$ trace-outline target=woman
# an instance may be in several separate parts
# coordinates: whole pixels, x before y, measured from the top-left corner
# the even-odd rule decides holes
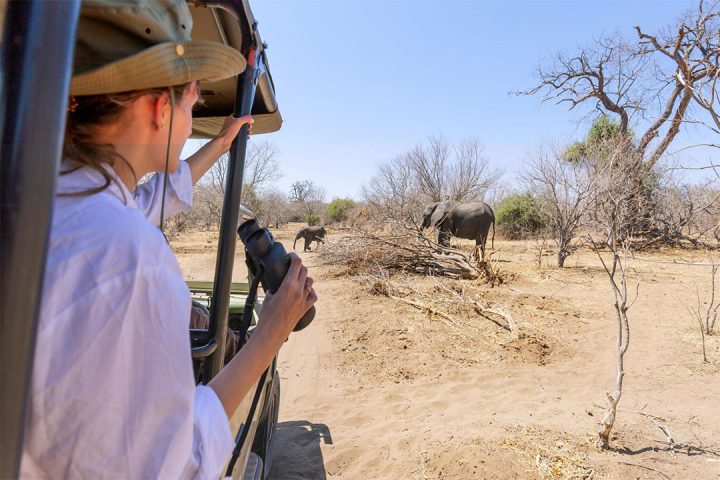
[[[279,292],[266,297],[258,326],[247,344],[207,386],[194,386],[187,328],[191,301],[177,262],[158,228],[159,175],[154,185],[137,188],[137,180],[149,172],[170,172],[167,214],[187,206],[192,185],[229,145],[245,119],[227,121],[223,133],[186,164],[178,158],[191,129],[192,109],[198,99],[198,81],[219,79],[239,74],[245,62],[237,52],[218,43],[189,41],[191,18],[185,1],[84,1],[79,26],[63,162],[58,181],[34,363],[29,418],[20,475],[29,478],[217,478],[234,447],[228,419],[268,365],[297,322],[317,299],[305,267],[295,255]]]

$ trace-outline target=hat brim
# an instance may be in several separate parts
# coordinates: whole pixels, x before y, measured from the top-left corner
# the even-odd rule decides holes
[[[179,85],[197,80],[214,81],[238,75],[246,68],[246,62],[242,55],[235,49],[216,42],[199,40],[182,42],[169,42],[156,45],[139,53],[106,65],[97,69],[73,76],[69,94],[76,96],[107,94]]]

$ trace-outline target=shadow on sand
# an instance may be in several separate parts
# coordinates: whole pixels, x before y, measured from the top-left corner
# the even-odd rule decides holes
[[[333,441],[328,427],[324,424],[317,424],[304,421],[288,421],[277,424],[274,440],[270,478],[280,480],[308,479],[319,480],[327,480],[320,443],[331,445]]]

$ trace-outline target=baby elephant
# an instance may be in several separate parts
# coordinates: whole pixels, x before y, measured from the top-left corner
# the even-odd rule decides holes
[[[326,235],[326,231],[324,227],[320,226],[313,226],[311,227],[306,227],[300,230],[295,237],[295,241],[293,245],[293,249],[295,249],[295,246],[298,239],[303,238],[304,240],[304,251],[311,251],[310,244],[313,240],[317,242],[316,251],[322,241],[324,244],[324,239]]]

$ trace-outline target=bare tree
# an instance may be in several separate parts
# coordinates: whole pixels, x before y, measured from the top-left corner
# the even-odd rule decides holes
[[[624,375],[624,356],[628,349],[630,340],[629,320],[627,313],[638,296],[639,284],[635,287],[634,298],[630,299],[629,282],[629,272],[627,262],[630,254],[632,231],[635,227],[636,201],[639,195],[637,181],[628,174],[628,165],[637,165],[637,160],[630,157],[638,152],[621,139],[614,144],[612,149],[603,149],[608,154],[600,169],[595,172],[599,199],[594,205],[599,208],[596,218],[609,232],[605,245],[609,250],[612,257],[610,262],[606,262],[598,246],[600,242],[590,241],[608,277],[613,296],[613,304],[616,315],[616,371],[615,388],[612,394],[606,394],[608,403],[606,413],[602,419],[598,433],[597,446],[603,449],[609,448],[610,434],[617,416],[617,407],[621,398]]]
[[[627,267],[628,247],[623,241],[619,233],[618,210],[622,208],[620,204],[613,201],[615,208],[611,214],[611,238],[607,245],[612,255],[612,259],[609,264],[605,262],[600,252],[596,249],[599,258],[607,274],[613,294],[613,303],[616,314],[616,371],[615,388],[612,394],[606,394],[608,403],[606,412],[601,422],[598,433],[597,446],[602,449],[609,449],[610,434],[616,419],[617,409],[622,393],[623,381],[625,373],[624,366],[624,356],[629,346],[630,335],[629,322],[627,313],[634,300],[630,301],[628,289]],[[635,296],[637,298],[637,288]]]
[[[243,176],[243,188],[240,202],[252,210],[259,208],[258,192],[278,180],[281,176],[279,165],[279,150],[274,144],[265,141],[250,144],[247,152]],[[222,205],[227,179],[229,155],[225,154],[221,157],[209,170],[200,182],[199,187],[206,189],[200,198],[194,202],[210,215],[210,221],[215,224],[219,224]]]
[[[706,351],[705,336],[714,334],[715,325],[720,307],[720,302],[716,297],[716,277],[720,265],[713,260],[710,264],[711,268],[711,279],[710,298],[708,302],[702,302],[699,289],[696,283],[696,292],[697,306],[694,308],[686,307],[692,318],[698,323],[701,335],[703,361],[708,362]],[[705,309],[703,306],[704,303],[708,305]]]
[[[289,196],[289,200],[300,208],[305,216],[316,214],[322,210],[322,205],[326,195],[325,189],[317,185],[312,180],[306,180],[302,181],[292,182]]]
[[[447,193],[446,177],[447,167],[449,162],[450,154],[450,148],[448,142],[441,137],[429,138],[426,146],[418,145],[406,155],[412,169],[421,192],[432,202],[438,202],[444,200]]]
[[[577,247],[575,242],[581,229],[586,222],[588,209],[593,205],[594,196],[597,192],[597,179],[592,167],[582,162],[568,162],[563,159],[562,150],[556,146],[541,146],[531,154],[527,168],[523,176],[527,188],[538,200],[538,204],[549,222],[549,228],[557,245],[557,265],[562,268],[566,259]]]
[[[647,124],[636,145],[644,172],[649,173],[665,153],[684,123],[702,123],[720,134],[720,118],[716,115],[718,98],[716,88],[716,82],[720,61],[720,48],[718,22],[718,3],[714,2],[708,7],[704,1],[699,0],[695,7],[675,24],[656,35],[650,35],[636,25],[637,39],[625,39],[619,34],[598,39],[594,44],[570,56],[558,54],[552,65],[538,67],[539,84],[529,90],[517,93],[531,95],[541,93],[544,101],[551,100],[569,104],[571,110],[580,105],[592,105],[594,109],[618,117],[622,134],[632,136],[631,121],[647,120]],[[712,122],[690,117],[692,101],[709,114]]]
[[[480,200],[498,179],[500,175],[498,171],[491,169],[487,158],[483,156],[483,147],[477,138],[469,138],[459,143],[454,146],[456,161],[450,165],[447,180],[450,198],[457,201]]]
[[[471,138],[452,146],[442,137],[434,137],[428,139],[425,146],[419,144],[405,156],[414,173],[415,180],[424,196],[431,202],[439,202],[447,198],[457,201],[466,201],[480,199],[488,188],[500,177],[499,172],[490,168],[488,160],[482,154],[483,149],[478,139]]]
[[[717,108],[717,77],[720,72],[720,14],[717,1],[707,2],[699,0],[695,8],[680,18],[676,25],[656,35],[645,34],[639,26],[634,27],[640,40],[641,53],[647,54],[660,55],[668,66],[664,72],[672,74],[672,89],[661,115],[639,142],[641,148],[649,143],[657,134],[656,124],[667,121],[673,112],[670,102],[677,103],[667,135],[660,142],[657,150],[664,151],[672,140],[672,136],[678,132],[682,122],[701,123],[709,128],[715,133],[720,133],[720,119]],[[709,114],[710,123],[694,118],[687,118],[688,108],[693,100],[696,105]],[[648,159],[658,161],[655,153]]]
[[[259,218],[266,224],[273,225],[277,228],[282,224],[289,221],[290,211],[289,201],[287,195],[280,191],[275,189],[272,189],[261,192],[260,197],[261,207],[257,213]]]
[[[453,144],[441,137],[435,137],[427,140],[425,144],[418,144],[411,150],[380,166],[377,172],[362,190],[363,199],[383,217],[405,222],[417,223],[416,219],[425,204],[451,199],[460,202],[465,201],[480,200],[497,181],[501,173],[490,166],[489,160],[483,154],[483,148],[479,140],[472,138]]]
[[[708,243],[708,239],[712,238],[718,229],[717,219],[720,212],[720,191],[713,187],[711,180],[699,185],[692,185],[675,180],[659,178],[659,187],[653,193],[653,200],[654,206],[652,228],[642,246],[660,243],[679,246],[686,242],[698,247],[715,248],[715,244]]]
[[[397,221],[405,221],[410,220],[416,223],[415,218],[422,211],[423,205],[420,191],[412,164],[408,161],[406,156],[401,156],[380,165],[377,172],[371,179],[368,185],[361,188],[361,195],[370,207],[377,211],[381,218],[390,218]]]
[[[244,176],[244,184],[259,191],[260,189],[264,188],[280,179],[282,176],[279,166],[279,150],[277,146],[267,141],[263,141],[251,144],[246,160]]]
[[[250,144],[246,157],[243,178],[243,192],[256,192],[260,189],[278,180],[281,176],[278,159],[279,151],[275,145],[264,141]],[[229,156],[225,154],[213,165],[207,173],[207,183],[222,196],[224,195],[227,178]],[[241,200],[242,204],[246,202]]]

